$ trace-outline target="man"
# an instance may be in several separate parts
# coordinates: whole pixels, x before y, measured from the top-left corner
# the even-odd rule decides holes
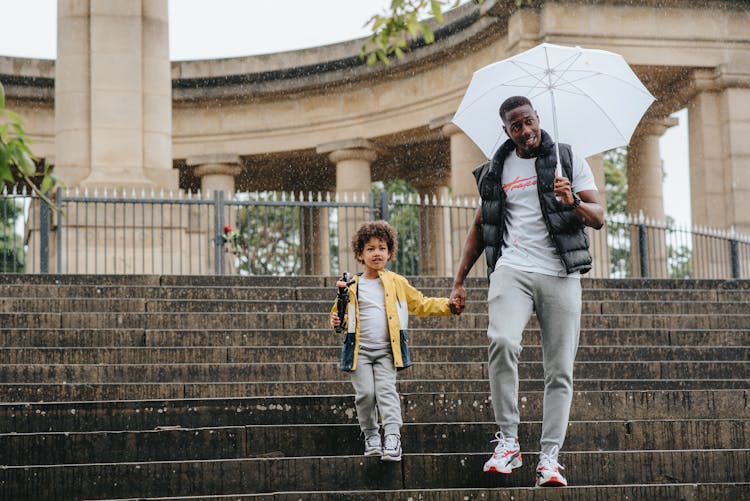
[[[469,230],[455,278],[451,298],[463,312],[466,295],[463,282],[481,253],[486,256],[490,281],[488,293],[489,374],[493,408],[498,429],[493,442],[497,443],[493,455],[484,465],[484,472],[510,473],[523,464],[518,439],[518,358],[521,351],[522,332],[534,310],[540,323],[545,377],[540,459],[536,471],[536,486],[567,486],[557,458],[565,437],[573,391],[572,384],[573,364],[578,345],[581,308],[580,274],[590,271],[592,261],[584,227],[602,228],[604,216],[591,170],[584,160],[576,157],[569,145],[559,144],[561,173],[556,172],[556,149],[550,136],[540,128],[538,115],[527,98],[516,96],[505,100],[499,109],[504,131],[509,138],[489,161],[473,171],[482,201]]]

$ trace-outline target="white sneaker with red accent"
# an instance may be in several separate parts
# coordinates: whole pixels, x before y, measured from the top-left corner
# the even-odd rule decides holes
[[[497,442],[493,455],[484,465],[483,472],[493,472],[505,474],[511,473],[513,469],[522,466],[522,458],[519,445],[516,438],[505,438],[501,430],[495,434],[495,438],[490,442]]]
[[[563,487],[568,485],[567,481],[560,471],[565,468],[557,462],[557,457],[558,447],[556,445],[550,453],[551,454],[540,453],[540,459],[536,469],[536,487]]]

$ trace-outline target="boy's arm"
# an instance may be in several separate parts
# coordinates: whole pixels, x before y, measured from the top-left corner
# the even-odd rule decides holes
[[[406,298],[409,313],[422,317],[427,316],[447,316],[453,314],[454,310],[451,306],[449,298],[426,297],[418,290],[410,284],[404,278],[404,289],[407,297]]]

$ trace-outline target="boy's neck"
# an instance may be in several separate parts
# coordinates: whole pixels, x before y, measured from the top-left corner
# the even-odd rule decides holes
[[[379,278],[379,274],[378,270],[366,269],[367,270],[363,273],[362,278],[369,279],[377,279]]]

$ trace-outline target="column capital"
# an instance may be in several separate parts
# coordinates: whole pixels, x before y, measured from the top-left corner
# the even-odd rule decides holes
[[[455,124],[452,121],[454,114],[447,114],[430,120],[429,125],[430,130],[439,129],[443,136],[449,138],[454,135],[459,133],[463,133],[463,130],[461,129]]]
[[[242,171],[242,161],[239,155],[223,153],[217,153],[213,154],[204,154],[186,158],[186,165],[193,167],[195,175],[201,177],[209,175],[219,175],[238,176]]]
[[[340,140],[322,144],[316,148],[316,152],[320,154],[328,153],[329,160],[336,164],[345,160],[363,160],[372,163],[377,157],[377,148],[375,144],[368,140],[363,138],[351,138],[353,139]]]
[[[730,88],[750,88],[750,72],[743,70],[738,71],[734,68],[726,65],[721,65],[717,67],[709,69],[694,69],[690,75],[688,82],[680,91],[682,99],[686,101],[691,99],[697,95],[704,92],[718,92]]]
[[[665,133],[667,129],[678,125],[679,121],[676,117],[668,116],[654,116],[652,117],[647,115],[643,118],[634,132],[633,136],[644,136],[649,135],[661,137]]]

